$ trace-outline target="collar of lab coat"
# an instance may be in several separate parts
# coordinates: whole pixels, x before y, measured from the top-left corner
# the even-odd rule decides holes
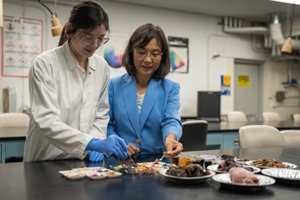
[[[63,52],[67,61],[68,65],[70,69],[71,70],[72,70],[78,66],[79,64],[75,56],[71,50],[69,46],[69,44],[68,39],[63,45]],[[94,59],[91,58],[94,56],[92,56],[88,58],[88,67],[94,71],[96,71],[95,63]]]

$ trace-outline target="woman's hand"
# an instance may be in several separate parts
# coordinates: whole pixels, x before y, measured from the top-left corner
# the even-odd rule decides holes
[[[136,155],[140,153],[140,149],[133,145],[134,144],[129,143],[127,146],[128,150],[127,152],[128,156]]]
[[[176,136],[174,134],[171,134],[167,135],[167,136],[165,140],[165,148],[166,150],[167,151],[163,152],[164,157],[173,157],[178,155],[183,150],[183,146],[182,143],[181,143],[176,140]]]

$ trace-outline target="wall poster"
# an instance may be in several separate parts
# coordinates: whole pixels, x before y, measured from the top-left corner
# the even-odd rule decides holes
[[[178,37],[168,36],[168,40],[170,49],[171,71],[171,72],[182,73],[188,73],[189,61],[188,59],[189,57],[188,38],[184,38]]]
[[[17,18],[13,16],[3,16],[3,23],[1,43],[2,43],[2,55],[1,75],[4,77],[20,77],[24,78],[28,77],[29,70],[32,65],[34,58],[38,55],[43,52],[43,22],[42,20],[23,17]]]
[[[239,75],[238,78],[238,86],[241,87],[249,87],[250,85],[250,79],[248,75]]]
[[[230,96],[231,90],[231,84],[230,75],[221,75],[221,95],[225,95]]]

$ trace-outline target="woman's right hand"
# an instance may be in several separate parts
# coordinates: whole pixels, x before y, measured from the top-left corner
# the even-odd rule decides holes
[[[140,153],[140,149],[138,148],[134,145],[130,143],[127,145],[128,151],[127,152],[128,156],[136,155]]]

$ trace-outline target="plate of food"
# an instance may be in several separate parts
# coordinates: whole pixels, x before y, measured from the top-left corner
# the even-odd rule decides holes
[[[103,172],[101,173],[97,172],[93,172],[95,173],[87,174],[86,175],[87,177],[93,180],[97,180],[106,178],[108,176]]]
[[[217,173],[228,173],[228,172],[230,168],[224,168],[224,170],[220,170],[218,169],[219,167],[218,163],[217,165],[210,165],[206,168]],[[252,166],[251,166],[238,165],[234,167],[241,167],[246,169],[253,173],[258,173],[262,170],[260,168]]]
[[[285,184],[300,185],[300,170],[291,169],[283,168],[271,168],[267,169],[264,169],[260,172],[263,174],[271,177],[275,179],[276,179],[277,182],[280,182]]]
[[[219,184],[223,188],[239,191],[259,191],[263,189],[265,189],[266,186],[269,186],[275,184],[276,180],[272,178],[267,176],[261,175],[255,175],[258,180],[259,180],[258,183],[235,183],[231,181],[229,173],[221,173],[223,174],[218,174],[213,176],[212,179],[213,180]]]
[[[65,175],[71,175],[77,173],[71,170],[63,170],[58,172],[60,173],[60,174],[64,176]]]
[[[297,168],[297,165],[291,163],[279,161],[275,159],[266,158],[262,158],[262,159],[255,160],[247,162],[246,163],[247,165],[251,165],[256,167],[263,168],[263,169],[266,168]]]
[[[71,174],[67,174],[63,175],[68,179],[73,180],[83,179],[85,176],[85,174],[77,173],[73,173]]]
[[[247,162],[252,161],[250,159],[246,158],[237,158],[236,161],[237,163],[245,165]]]
[[[114,178],[119,177],[123,174],[121,173],[116,171],[110,170],[106,171],[108,172],[104,172],[107,178]]]
[[[184,167],[174,166],[172,166],[168,169],[160,170],[160,174],[168,179],[168,181],[176,183],[187,184],[191,184],[202,183],[206,181],[209,178],[215,175],[216,173],[212,171],[208,170],[203,170],[203,169],[200,165],[196,164],[192,164]]]

